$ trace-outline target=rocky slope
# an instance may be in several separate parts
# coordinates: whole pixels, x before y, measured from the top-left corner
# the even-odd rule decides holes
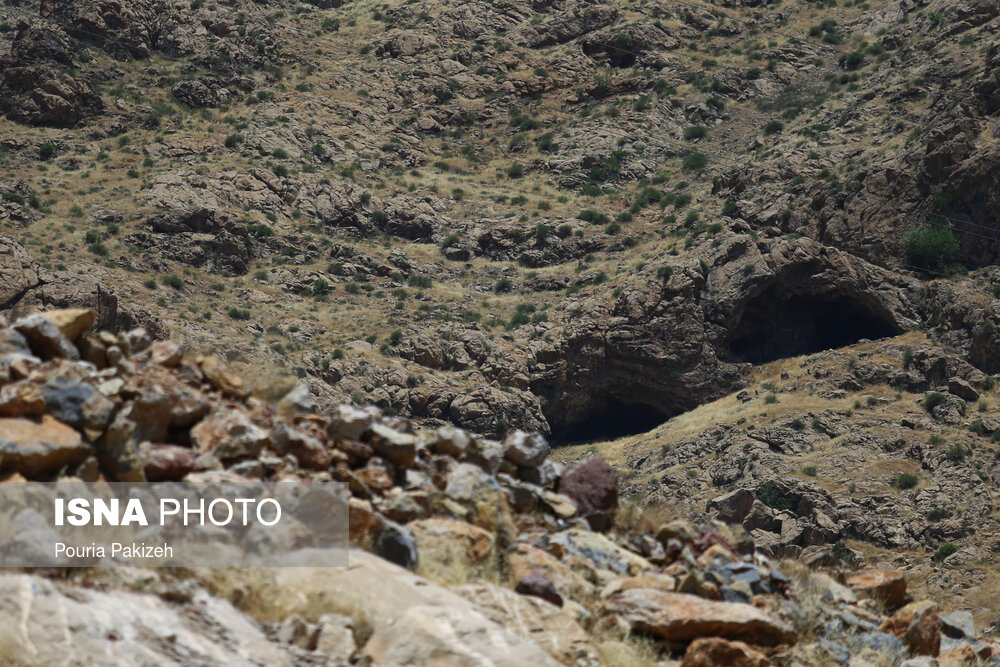
[[[920,325],[985,372],[993,372],[992,295],[981,277],[946,279],[973,300],[955,303],[925,289],[926,280],[993,264],[992,178],[992,2],[961,9],[946,2],[886,7],[738,6],[541,2],[527,6],[440,2],[407,4],[255,2],[211,4],[156,0],[124,4],[51,1],[4,7],[4,199],[0,219],[48,269],[91,277],[145,310],[132,319],[160,337],[167,332],[310,380],[319,399],[369,401],[399,414],[450,422],[497,436],[514,427],[537,429],[567,443],[613,427],[613,415],[628,411],[638,431],[746,385],[749,365],[889,335]]]
[[[301,381],[320,408],[368,405],[431,430],[453,424],[497,443],[519,430],[547,435],[565,462],[599,451],[622,477],[626,493],[699,523],[718,518],[744,526],[763,555],[814,562],[889,564],[908,573],[911,591],[973,614],[980,629],[996,622],[995,455],[1000,424],[992,374],[1000,372],[996,205],[997,2],[944,0],[887,3],[605,2],[356,1],[25,0],[0,6],[0,306],[13,319],[50,308],[91,308],[98,328],[126,332],[141,326],[158,345],[169,338],[225,360],[264,401],[276,402]],[[203,416],[190,414],[141,434],[155,465],[203,466],[190,448],[190,427]],[[338,464],[317,451],[303,453],[318,470]],[[136,459],[121,474],[145,474],[145,459]]]
[[[5,664],[60,664],[70,659],[93,664],[348,665],[485,664],[596,665],[679,664],[689,666],[857,664],[971,664],[1000,659],[1000,645],[979,639],[971,613],[946,613],[932,600],[911,599],[904,574],[884,566],[851,571],[837,560],[781,563],[753,545],[757,533],[714,519],[702,524],[619,506],[618,477],[602,459],[593,456],[568,469],[555,463],[543,436],[516,431],[498,442],[449,426],[423,430],[408,420],[353,405],[318,411],[304,384],[273,405],[250,397],[242,380],[218,360],[169,341],[153,342],[144,330],[93,333],[94,312],[78,309],[31,314],[0,329],[0,467],[6,484],[74,477],[88,481],[339,480],[350,490],[350,567],[342,568],[104,570],[82,568],[0,575],[0,606],[15,622],[4,627],[0,649]],[[730,514],[732,503],[714,502]]]

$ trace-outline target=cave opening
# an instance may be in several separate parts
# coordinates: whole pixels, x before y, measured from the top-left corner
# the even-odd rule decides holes
[[[556,445],[569,445],[617,439],[647,432],[667,421],[673,414],[652,406],[635,403],[626,403],[613,397],[598,405],[592,406],[584,417],[565,424],[561,429],[553,425],[550,441]]]
[[[749,303],[739,323],[729,338],[729,352],[732,360],[757,364],[851,345],[863,339],[877,339],[901,333],[891,320],[874,312],[864,304],[847,296],[828,297],[796,295],[788,296],[769,290]]]

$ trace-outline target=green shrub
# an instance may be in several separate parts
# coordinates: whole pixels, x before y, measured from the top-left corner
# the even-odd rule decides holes
[[[893,485],[903,490],[910,489],[916,486],[919,480],[917,475],[909,473],[901,473],[894,479]]]
[[[818,471],[816,466],[811,465],[803,467],[803,473],[808,476],[812,477],[816,476]]]
[[[857,51],[840,56],[839,62],[842,67],[847,70],[856,70],[860,68],[864,62],[864,53]]]
[[[959,444],[955,444],[948,448],[946,452],[946,459],[952,462],[962,462],[969,452]]]
[[[708,128],[698,125],[700,126],[692,126],[685,128],[683,135],[685,139],[690,140],[703,138],[707,136],[708,132]]]
[[[945,395],[939,392],[935,392],[927,392],[922,402],[923,407],[928,413],[932,412],[934,408],[942,404],[946,399]]]
[[[56,151],[56,147],[54,143],[50,142],[44,142],[39,148],[39,155],[40,159],[45,160],[49,160],[54,156]]]
[[[764,127],[764,134],[771,135],[779,133],[784,129],[784,123],[781,121],[773,120],[766,123]]]
[[[934,561],[940,562],[957,552],[958,548],[954,544],[946,543],[939,547],[933,556]]]
[[[682,169],[689,171],[699,171],[705,168],[708,161],[706,156],[698,151],[685,156],[682,163]]]
[[[235,307],[230,307],[226,312],[227,316],[235,320],[249,320],[251,316],[251,312],[248,310],[242,309]]]
[[[162,277],[161,282],[165,285],[175,289],[180,289],[184,286],[184,282],[180,277],[175,274],[171,274]]]
[[[792,509],[792,499],[784,495],[778,485],[772,481],[766,481],[757,488],[756,493],[756,498],[766,505],[772,508],[780,511]]]
[[[931,271],[938,271],[946,269],[960,259],[960,243],[951,230],[946,227],[934,225],[917,227],[908,233],[906,241],[906,253],[908,261],[918,268]]]
[[[577,215],[577,219],[593,224],[607,224],[610,220],[608,216],[602,213],[588,209],[584,209]]]
[[[524,173],[524,167],[519,163],[512,163],[506,171],[507,177],[513,179],[517,179],[523,177]]]
[[[779,402],[778,397],[773,393],[765,396],[764,400],[765,404],[775,404]]]

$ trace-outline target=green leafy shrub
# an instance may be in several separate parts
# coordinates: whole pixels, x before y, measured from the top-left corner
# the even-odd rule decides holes
[[[910,263],[918,268],[930,271],[939,271],[946,270],[960,259],[960,243],[952,231],[947,227],[935,225],[917,227],[909,232],[906,239],[906,251],[907,259]]]

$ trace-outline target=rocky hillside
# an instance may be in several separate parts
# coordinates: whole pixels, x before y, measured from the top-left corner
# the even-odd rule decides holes
[[[153,342],[144,330],[90,333],[95,313],[77,309],[29,315],[0,328],[0,467],[6,484],[74,477],[87,481],[339,480],[350,488],[350,568],[162,569],[73,569],[0,575],[0,607],[19,622],[4,626],[0,651],[4,664],[83,664],[375,665],[636,665],[733,666],[845,664],[982,664],[1000,653],[1000,645],[978,638],[972,613],[945,612],[933,600],[913,599],[903,573],[883,566],[851,572],[835,559],[780,563],[753,545],[756,534],[715,519],[699,524],[620,505],[617,475],[597,456],[565,469],[553,461],[544,437],[516,430],[499,442],[448,425],[428,430],[372,407],[318,410],[302,384],[274,405],[249,397],[244,382],[220,361],[169,341]],[[735,502],[718,502],[730,515]]]
[[[505,494],[545,532],[559,532],[578,509],[544,497],[561,486],[554,471],[495,453],[545,459],[537,432],[558,446],[553,458],[572,465],[598,453],[621,479],[624,515],[587,524],[691,594],[670,569],[679,557],[653,554],[661,521],[641,526],[636,512],[713,527],[732,554],[751,547],[711,521],[742,527],[760,556],[806,566],[904,571],[911,596],[935,599],[944,612],[971,612],[979,631],[1000,623],[996,492],[1000,421],[994,374],[1000,371],[1000,222],[996,219],[1000,88],[996,0],[900,0],[886,3],[793,1],[389,0],[16,0],[0,5],[0,310],[12,321],[53,309],[86,309],[75,327],[115,334],[85,338],[41,354],[30,337],[13,344],[1,416],[59,430],[74,446],[51,459],[9,444],[4,466],[19,474],[164,479],[228,469],[238,475],[327,474],[347,482],[375,515],[357,545],[377,551],[384,527],[447,516],[494,531],[490,570],[459,578],[517,585],[505,556],[521,538],[392,489],[448,487],[447,464],[405,475],[411,462],[443,456],[510,476]],[[146,371],[124,364],[123,385],[109,393],[94,379],[94,413],[49,406],[59,391],[20,357],[26,344],[42,362],[78,358],[112,369],[137,354],[181,408],[170,416],[144,400]],[[609,577],[590,571],[585,595],[558,594],[581,605],[580,627],[610,641],[622,634],[599,594]],[[614,610],[643,640],[619,649],[664,657],[687,649]],[[346,451],[331,424],[363,414],[403,436],[352,434]],[[415,435],[457,428],[491,451],[437,449]],[[306,609],[257,609],[255,618],[289,612],[309,621],[283,631],[315,639],[320,617]],[[889,608],[861,604],[874,627],[845,624],[837,633],[874,632]],[[855,647],[771,609],[803,637]],[[539,534],[526,541],[561,560],[576,558]],[[827,659],[779,649],[771,659],[815,665]],[[232,428],[248,430],[232,457],[209,455],[231,447]],[[202,581],[220,599],[247,593]],[[376,500],[407,498],[398,517]],[[698,544],[701,529],[690,527],[682,543]],[[708,551],[690,548],[689,567]]]
[[[396,414],[449,422],[497,437],[512,428],[536,429],[563,443],[637,433],[749,384],[750,365],[896,334],[918,327],[987,374],[996,371],[992,273],[979,273],[997,258],[993,211],[994,4],[782,5],[540,2],[528,5],[467,2],[336,2],[143,0],[129,3],[25,0],[0,7],[3,123],[0,224],[32,253],[53,281],[95,281],[102,293],[80,295],[109,327],[117,318],[108,293],[129,305],[128,324],[189,341],[273,374],[307,378],[319,400],[371,403]]]

